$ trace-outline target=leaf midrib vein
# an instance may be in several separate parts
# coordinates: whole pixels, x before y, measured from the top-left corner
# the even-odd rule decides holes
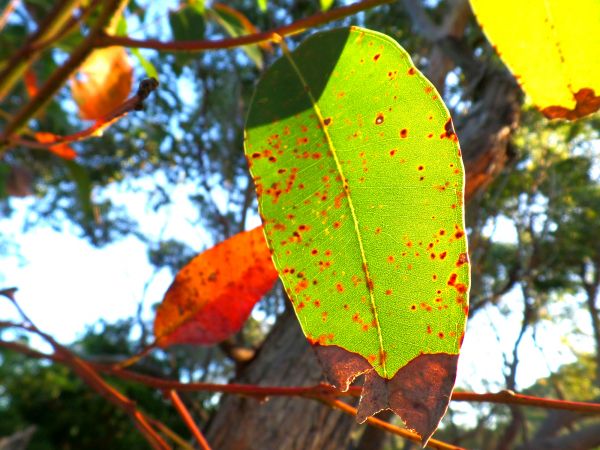
[[[372,279],[369,272],[366,256],[363,245],[362,236],[360,232],[359,225],[355,210],[348,187],[348,182],[339,161],[336,149],[324,123],[324,119],[320,109],[316,100],[313,96],[311,89],[294,60],[284,40],[280,44],[283,52],[303,86],[319,121],[335,163],[342,182],[342,186],[346,196],[353,221],[354,227],[358,242],[362,261],[362,267],[366,277],[366,283],[369,294],[371,306],[376,324],[380,350],[380,358],[382,365],[384,376],[387,379],[387,370],[386,359],[384,356],[384,348],[383,341],[377,308],[375,301],[374,290],[371,285]]]

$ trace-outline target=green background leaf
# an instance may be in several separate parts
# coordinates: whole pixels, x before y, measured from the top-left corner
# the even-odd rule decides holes
[[[211,13],[211,18],[222,27],[229,36],[233,38],[253,33],[257,31],[253,24],[241,13],[237,10],[227,5],[219,3],[214,3],[213,8],[209,10]],[[258,45],[253,44],[244,46],[242,48],[249,58],[259,69],[263,69],[263,57],[260,49]]]
[[[279,59],[267,72],[257,87],[247,122],[245,148],[257,190],[267,238],[273,258],[307,338],[314,343],[337,346],[365,357],[382,378],[391,379],[399,369],[421,354],[458,354],[466,320],[469,273],[462,207],[464,177],[459,147],[447,110],[432,85],[413,66],[409,56],[393,39],[379,33],[354,27],[320,33],[306,40],[291,56]]]
[[[169,21],[174,39],[177,41],[199,40],[203,38],[205,30],[205,23],[203,15],[203,7],[195,6],[187,6],[177,11],[169,13]]]

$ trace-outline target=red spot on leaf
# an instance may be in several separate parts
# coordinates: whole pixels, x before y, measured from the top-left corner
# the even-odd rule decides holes
[[[400,137],[403,138],[407,138],[408,132],[409,131],[405,128],[401,130],[400,131]]]
[[[334,206],[337,210],[338,209],[342,206],[342,201],[345,197],[346,195],[345,191],[343,191],[335,197],[334,202]]]
[[[454,286],[456,282],[458,275],[456,273],[452,273],[447,283],[450,286]]]

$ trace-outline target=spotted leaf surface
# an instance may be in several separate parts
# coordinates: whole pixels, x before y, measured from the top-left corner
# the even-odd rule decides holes
[[[257,301],[273,286],[277,278],[261,227],[235,235],[197,256],[180,271],[166,293],[162,303],[158,309],[154,325],[154,332],[157,343],[163,347],[182,343],[210,345],[219,342],[240,330]]]
[[[445,411],[452,386],[468,308],[469,271],[463,217],[463,169],[458,142],[449,114],[431,83],[414,67],[407,53],[390,37],[368,30],[354,27],[319,33],[306,40],[298,49],[276,61],[259,82],[247,121],[245,150],[256,187],[267,240],[273,252],[274,262],[308,340],[312,343],[331,382],[344,389],[356,375],[367,374],[359,414],[361,420],[383,408],[392,408],[427,441]],[[407,386],[407,377],[424,386],[401,395],[398,389]],[[426,404],[434,398],[436,405]]]
[[[549,118],[577,119],[600,109],[600,60],[598,53],[600,41],[600,0],[579,0],[575,2],[560,0],[532,0],[528,1],[510,0],[499,2],[491,0],[471,0],[471,5],[486,35],[536,106]]]

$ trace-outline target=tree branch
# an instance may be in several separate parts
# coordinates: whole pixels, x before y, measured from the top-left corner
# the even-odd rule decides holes
[[[80,358],[68,349],[60,344],[51,336],[37,328],[20,307],[12,296],[7,296],[24,320],[24,324],[10,324],[10,322],[0,322],[0,327],[13,326],[34,333],[44,339],[53,349],[56,360],[69,367],[90,387],[109,402],[125,411],[132,419],[136,427],[154,450],[171,450],[171,448],[151,426],[148,421],[148,417],[137,408],[134,402],[103,380],[99,375],[93,365]],[[16,350],[23,344],[13,343],[9,348]],[[29,349],[28,354],[33,355],[35,351]]]
[[[53,73],[33,98],[22,107],[13,117],[11,121],[9,121],[0,137],[0,156],[1,156],[8,141],[11,136],[19,131],[27,122],[32,117],[47,104],[81,63],[87,58],[94,48],[95,39],[101,34],[104,28],[110,21],[120,4],[120,0],[107,0],[103,5],[104,7],[99,17],[86,38],[71,54],[67,61],[57,69]]]
[[[359,397],[362,386],[351,386],[347,392],[342,392],[327,384],[299,387],[260,386],[245,384],[182,383],[178,381],[165,379],[141,374],[131,371],[117,368],[112,365],[88,362],[95,370],[126,380],[135,381],[150,387],[162,390],[169,390],[174,389],[180,392],[216,392],[245,395],[262,399],[272,396],[295,396],[309,398],[328,396],[342,397],[346,396]],[[510,404],[548,409],[572,411],[585,414],[600,414],[600,403],[582,402],[574,402],[562,400],[542,398],[516,393],[512,391],[505,390],[495,393],[480,393],[457,391],[453,392],[451,400],[455,401],[485,403]],[[49,359],[58,363],[65,363],[61,356],[54,354],[46,354],[30,348],[17,342],[11,342],[0,340],[0,346],[26,355],[38,359]],[[0,327],[14,326],[22,328],[19,324],[7,322],[0,322]]]
[[[381,429],[409,440],[417,442],[421,445],[421,437],[417,434],[395,426],[387,422],[378,419],[374,417],[369,417],[366,422],[367,424]],[[333,399],[325,399],[324,402],[332,407],[352,416],[357,416],[357,409],[339,400]],[[426,447],[442,450],[465,450],[460,447],[455,446],[435,439],[429,439]]]
[[[198,52],[208,50],[233,48],[246,45],[272,41],[276,35],[283,37],[303,32],[308,29],[334,21],[380,5],[392,2],[394,0],[364,0],[350,5],[337,8],[323,13],[319,13],[299,20],[290,24],[275,28],[271,30],[237,37],[218,40],[181,41],[167,42],[153,39],[142,40],[126,37],[107,35],[98,35],[94,40],[94,47],[122,46],[127,47],[153,49],[163,51],[173,51]]]
[[[175,390],[169,390],[169,396],[175,408],[186,425],[192,433],[198,442],[201,450],[212,450],[206,439],[200,430],[196,425],[192,417],[187,408]]]
[[[23,139],[19,137],[10,137],[6,147],[7,149],[13,146],[22,146],[41,149],[47,149],[59,145],[64,145],[69,144],[87,139],[91,137],[98,136],[101,132],[132,111],[140,111],[143,107],[143,102],[148,96],[152,92],[158,87],[158,81],[153,78],[142,80],[136,93],[103,118],[97,120],[92,126],[73,134],[66,136],[62,136],[54,135],[55,139],[50,142],[42,142]]]

